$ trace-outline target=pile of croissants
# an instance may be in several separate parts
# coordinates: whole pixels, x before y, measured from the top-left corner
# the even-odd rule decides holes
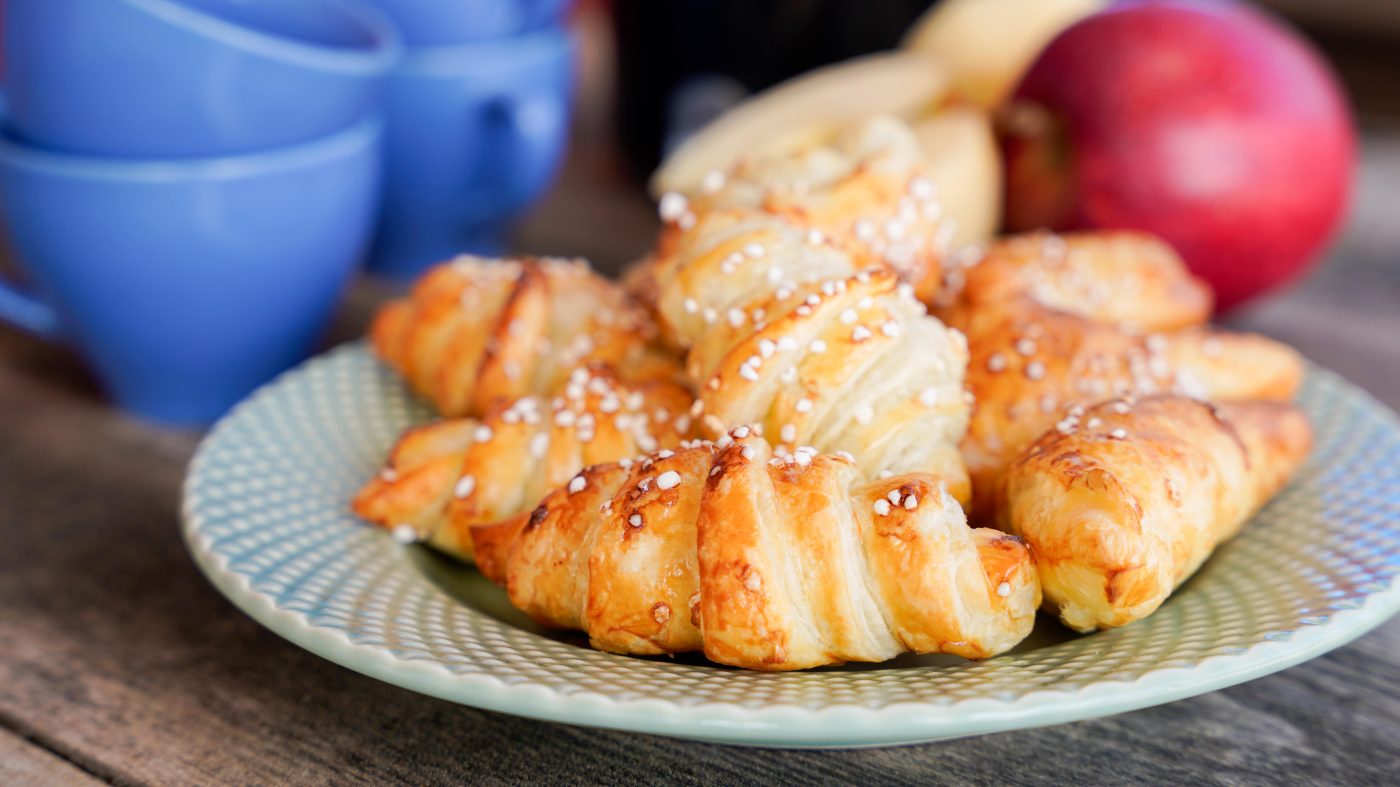
[[[959,248],[909,128],[883,116],[855,124],[832,139],[708,175],[694,194],[667,193],[658,205],[664,225],[651,254],[616,284],[576,260],[461,258],[435,267],[373,320],[375,353],[443,416],[405,432],[352,504],[363,519],[467,561],[505,588],[511,603],[542,624],[582,630],[597,649],[636,656],[700,651],[714,663],[786,671],[854,661],[883,661],[908,651],[986,658],[1009,650],[1029,634],[1040,608],[1081,632],[1129,624],[1151,613],[1289,479],[1310,447],[1310,425],[1289,400],[1303,375],[1298,354],[1267,338],[1210,328],[1211,295],[1165,243],[1131,232],[1014,236]]]

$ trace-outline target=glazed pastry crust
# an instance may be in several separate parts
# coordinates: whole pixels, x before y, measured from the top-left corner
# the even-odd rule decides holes
[[[866,476],[921,471],[942,477],[958,500],[967,501],[971,490],[957,445],[966,429],[969,404],[962,386],[968,350],[963,336],[929,315],[917,296],[933,297],[955,229],[943,219],[935,184],[925,175],[925,156],[912,129],[894,118],[872,118],[825,142],[742,163],[725,175],[716,172],[698,194],[666,194],[660,207],[666,226],[649,261],[628,275],[628,288],[655,307],[664,333],[675,346],[686,349],[686,373],[698,391],[697,419],[712,438],[739,424],[759,424],[782,453],[808,444],[825,453],[851,453]]]
[[[581,261],[527,258],[500,260],[462,257],[425,272],[407,298],[387,303],[376,315],[369,334],[376,353],[445,416],[481,415],[491,406],[557,390],[576,367],[592,362],[607,363],[636,379],[676,378],[675,361],[654,349],[655,326],[643,310],[631,302],[619,286],[597,276]]]
[[[1082,631],[1125,625],[1151,614],[1223,541],[1235,535],[1247,519],[1288,481],[1309,449],[1312,434],[1302,412],[1284,403],[1254,402],[1214,406],[1183,397],[1159,395],[1130,404],[1120,399],[1089,408],[1064,426],[1045,435],[1012,464],[1006,475],[1007,504],[1002,526],[1025,539],[1035,555],[1047,605],[1069,627]]]
[[[645,297],[658,291],[653,281],[669,278],[682,238],[703,218],[715,212],[764,213],[781,219],[804,237],[816,237],[837,247],[850,258],[853,269],[885,269],[913,287],[920,298],[932,299],[941,285],[943,262],[950,254],[956,228],[942,213],[936,185],[929,177],[923,153],[913,129],[897,118],[880,116],[852,126],[832,140],[813,143],[769,157],[743,160],[727,173],[713,172],[708,187],[687,195],[672,194],[663,197],[663,226],[647,268],[629,277],[635,291]]]
[[[1302,378],[1302,360],[1290,347],[1261,336],[1197,328],[1161,333],[1131,334],[1114,327],[1024,301],[1013,311],[979,318],[969,337],[968,385],[975,402],[967,434],[961,447],[973,483],[973,521],[990,523],[1002,494],[998,482],[1005,468],[1026,446],[1060,422],[1073,410],[1113,397],[1140,396],[1174,392],[1212,401],[1259,399],[1284,400],[1292,397]]]
[[[962,388],[968,350],[963,336],[929,316],[908,285],[886,270],[863,270],[855,258],[827,240],[812,238],[782,218],[763,212],[734,210],[708,213],[681,237],[673,265],[659,282],[661,317],[688,351],[685,369],[698,388],[700,418],[709,436],[717,437],[733,425],[755,423],[785,452],[805,444],[827,453],[846,451],[857,457],[861,471],[872,478],[882,473],[927,472],[945,479],[957,500],[967,500],[969,487],[957,446],[966,428],[968,405]]]
[[[759,423],[778,446],[789,452],[804,444],[829,452],[844,451],[855,456],[859,470],[872,478],[883,472],[926,472],[945,479],[955,498],[966,500],[970,487],[957,445],[965,430],[968,408],[962,388],[967,349],[962,335],[925,316],[918,302],[897,292],[892,275],[881,273],[835,281],[788,303],[768,302],[775,315],[761,328],[736,337],[722,328],[706,335],[692,350],[687,363],[695,379],[704,381],[699,393],[711,437],[735,423]]]
[[[693,425],[687,412],[693,400],[688,390],[662,380],[629,384],[604,365],[575,369],[556,397],[528,397],[490,409],[481,419],[446,419],[408,429],[395,445],[384,468],[363,486],[353,500],[353,509],[361,518],[389,529],[407,524],[421,541],[463,560],[473,559],[472,527],[526,516],[547,492],[569,481],[582,467],[639,455],[678,444],[691,435]]]
[[[718,663],[763,670],[793,670],[851,661],[884,661],[906,651],[951,653],[981,659],[1011,648],[1029,633],[1040,598],[1030,556],[1021,541],[994,530],[971,530],[939,478],[914,473],[865,484],[852,461],[806,450],[785,459],[753,431],[741,428],[718,444],[698,443],[627,466],[607,465],[584,470],[578,483],[550,493],[524,526],[485,527],[482,567],[506,585],[512,603],[544,624],[585,630],[595,648],[617,653],[655,655],[699,650]]]
[[[1191,275],[1172,247],[1153,236],[1133,231],[1096,231],[1061,235],[1037,233],[1005,237],[992,242],[981,257],[973,259],[968,267],[950,267],[934,312],[948,324],[968,331],[979,318],[997,317],[1027,301],[1094,321],[1146,331],[1168,331],[1202,324],[1210,317],[1213,301],[1208,285]]]

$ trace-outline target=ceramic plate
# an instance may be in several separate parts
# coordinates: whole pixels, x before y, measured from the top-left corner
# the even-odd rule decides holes
[[[383,531],[360,524],[346,508],[357,485],[376,471],[400,429],[431,414],[357,343],[312,360],[250,397],[211,431],[190,466],[184,494],[184,529],[190,551],[213,583],[239,607],[281,636],[341,665],[413,691],[493,710],[569,723],[743,744],[823,747],[907,743],[1079,720],[1176,700],[1279,671],[1349,642],[1400,608],[1400,420],[1366,394],[1325,370],[1312,369],[1300,398],[1317,431],[1317,446],[1296,481],[1150,618],[1118,630],[1077,637],[1044,618],[1031,639],[1009,654],[976,664],[947,657],[906,657],[889,663],[769,675],[713,666],[698,658],[638,659],[595,652],[579,636],[541,631],[509,606],[502,592],[469,569],[418,546],[397,546]]]

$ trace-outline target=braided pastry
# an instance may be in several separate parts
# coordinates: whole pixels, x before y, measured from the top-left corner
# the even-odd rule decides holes
[[[1196,328],[1167,333],[1132,335],[1111,326],[1023,301],[1020,307],[994,317],[980,318],[969,335],[971,353],[967,382],[975,401],[967,435],[962,445],[974,492],[973,520],[989,522],[1000,499],[999,478],[1006,466],[1029,444],[1064,419],[1068,408],[1096,403],[1108,398],[1176,392],[1208,400],[1290,399],[1301,380],[1302,361],[1291,348],[1261,336]]]
[[[463,257],[428,271],[415,285],[411,297],[386,304],[374,319],[370,334],[376,353],[445,416],[479,415],[492,405],[559,389],[573,369],[588,362],[608,362],[634,379],[666,378],[676,375],[674,362],[651,348],[656,329],[644,311],[629,301],[620,288],[596,275],[581,261],[524,258],[498,261]]]
[[[1040,598],[1029,552],[1018,540],[994,530],[971,530],[940,479],[926,474],[909,474],[865,484],[850,458],[819,455],[809,448],[778,457],[754,429],[742,426],[716,444],[696,441],[674,453],[665,450],[637,463],[590,467],[567,486],[549,494],[527,522],[482,529],[482,570],[505,584],[512,603],[543,624],[585,630],[596,649],[640,655],[702,651],[712,661],[751,669],[792,670],[851,661],[883,661],[907,651],[985,658],[1009,649],[1029,634]]]
[[[625,384],[606,366],[577,367],[556,398],[528,397],[492,408],[480,420],[468,418],[442,420],[407,430],[394,447],[384,469],[364,485],[353,501],[354,511],[364,519],[395,531],[397,539],[423,541],[461,559],[472,560],[471,526],[526,516],[546,492],[569,481],[583,467],[676,446],[691,433],[690,405],[693,399],[687,390],[664,380]]]
[[[957,500],[967,500],[968,483],[957,445],[966,428],[968,406],[962,387],[968,349],[962,335],[925,314],[924,306],[889,271],[868,271],[841,248],[808,235],[783,219],[757,211],[727,211],[707,214],[679,241],[675,264],[660,282],[660,316],[688,349],[687,374],[696,382],[707,433],[715,437],[734,424],[758,423],[783,451],[807,444],[827,453],[842,450],[855,454],[864,474],[927,472],[945,479]]]
[[[664,194],[660,207],[664,226],[652,258],[649,278],[662,280],[669,277],[681,236],[709,213],[731,210],[764,212],[784,219],[803,235],[827,240],[848,254],[855,269],[883,268],[912,284],[920,298],[933,298],[941,279],[941,260],[950,254],[957,224],[943,213],[935,182],[930,179],[915,131],[897,118],[881,116],[853,125],[829,144],[812,144],[772,157],[745,159],[726,175],[713,171],[696,194]],[[634,287],[643,293],[655,291],[646,276],[635,280]]]
[[[967,267],[949,266],[935,313],[948,324],[969,331],[974,320],[997,315],[1027,300],[1094,321],[1146,330],[1172,330],[1204,323],[1210,315],[1213,300],[1209,288],[1189,273],[1179,256],[1165,242],[1146,234],[1128,231],[1098,231],[1060,235],[1041,233],[1005,237],[989,245],[984,255]]]
[[[1082,631],[1124,625],[1151,614],[1210,554],[1217,544],[1232,537],[1247,519],[1287,482],[1308,450],[1312,434],[1305,418],[1296,408],[1282,403],[1256,402],[1213,406],[1181,397],[1162,396],[1129,403],[1118,399],[1082,411],[1059,430],[1051,430],[1011,465],[1006,477],[1007,507],[1003,525],[1029,542],[1039,571],[1047,603],[1069,627]]]

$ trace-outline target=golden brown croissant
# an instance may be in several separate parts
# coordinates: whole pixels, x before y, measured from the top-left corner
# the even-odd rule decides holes
[[[792,670],[850,661],[884,661],[906,651],[984,658],[1007,650],[1029,634],[1040,595],[1028,551],[1017,539],[994,530],[971,530],[940,478],[913,473],[865,484],[850,458],[819,455],[809,448],[781,457],[752,429],[742,426],[716,444],[696,441],[674,453],[665,450],[635,464],[593,466],[547,497],[526,524],[482,528],[482,569],[506,585],[512,603],[543,624],[584,630],[597,649],[640,656],[701,650],[712,661],[753,669]]]
[[[465,256],[430,270],[415,284],[411,297],[386,304],[377,314],[370,332],[378,356],[403,375],[414,390],[432,401],[445,416],[479,415],[490,406],[532,394],[548,394],[558,389],[574,369],[588,362],[607,362],[636,380],[676,375],[674,361],[657,355],[650,345],[656,328],[644,311],[630,301],[618,286],[597,276],[581,261],[523,258],[497,261]]]
[[[847,451],[857,456],[861,471],[871,478],[883,473],[927,472],[945,479],[957,500],[967,500],[968,483],[957,445],[966,428],[968,405],[962,387],[968,349],[962,336],[926,314],[923,306],[891,272],[862,270],[856,260],[839,247],[813,238],[780,217],[757,211],[722,211],[705,214],[678,242],[675,263],[660,281],[660,315],[688,351],[687,372],[698,388],[698,410],[711,437],[736,424],[759,423],[771,439],[788,451],[809,444],[824,452]]]
[[[997,319],[980,318],[968,338],[971,349],[967,383],[976,403],[962,448],[974,490],[973,521],[990,522],[1001,495],[997,481],[1008,464],[1029,444],[1062,420],[1068,406],[1091,404],[1113,397],[1176,392],[1208,400],[1287,399],[1294,394],[1303,374],[1301,360],[1293,349],[1261,336],[1199,328],[1135,336],[1111,326],[1023,301],[1018,308],[1001,313]]]
[[[693,399],[687,390],[667,381],[623,382],[607,367],[596,365],[575,369],[556,398],[528,397],[490,409],[481,419],[448,419],[408,429],[393,448],[385,468],[362,487],[352,503],[356,513],[366,520],[394,530],[397,538],[422,541],[464,560],[472,558],[471,526],[528,515],[545,493],[569,481],[582,467],[675,447],[692,432],[689,409]]]
[[[1209,288],[1189,273],[1179,256],[1164,242],[1148,234],[1129,231],[1100,231],[1059,235],[1040,233],[1010,236],[991,243],[983,256],[966,267],[949,266],[935,313],[948,324],[969,331],[975,318],[995,317],[1027,300],[1097,322],[1136,327],[1141,330],[1172,330],[1204,323],[1210,315],[1213,300]]]
[[[1011,465],[1006,480],[1008,505],[1003,525],[1029,542],[1039,570],[1047,603],[1069,627],[1082,631],[1124,625],[1152,613],[1209,555],[1217,544],[1233,536],[1247,519],[1287,481],[1310,447],[1310,430],[1302,412],[1284,403],[1258,402],[1213,406],[1182,397],[1162,396],[1129,403],[1117,400],[1073,412],[1060,429],[1050,431]]]
[[[849,255],[854,269],[885,268],[913,285],[919,298],[933,298],[941,281],[941,261],[949,255],[957,226],[941,209],[937,186],[930,178],[915,131],[895,117],[874,117],[847,129],[831,143],[812,144],[771,157],[744,160],[727,174],[713,171],[697,194],[664,194],[660,206],[664,227],[646,273],[630,276],[634,290],[645,295],[656,290],[650,279],[668,279],[680,240],[703,216],[716,211],[758,211],[782,218],[804,236],[835,245]]]

